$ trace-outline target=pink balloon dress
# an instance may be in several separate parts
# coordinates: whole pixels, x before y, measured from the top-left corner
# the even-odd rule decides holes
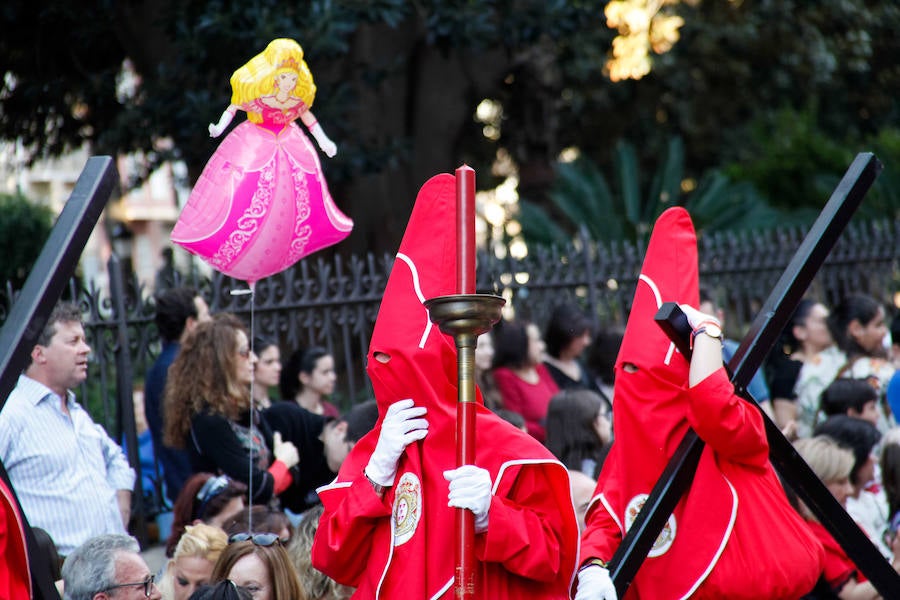
[[[243,122],[227,135],[208,162],[197,182],[171,234],[172,240],[225,274],[251,283],[284,270],[305,256],[342,240],[350,233],[354,222],[337,208],[327,188],[316,149],[295,121],[306,108],[303,103],[286,110],[271,107],[256,99],[247,108],[262,115],[263,123]]]

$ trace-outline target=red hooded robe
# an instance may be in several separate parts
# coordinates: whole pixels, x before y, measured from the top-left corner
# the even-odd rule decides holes
[[[426,182],[418,196],[388,282],[370,344],[367,370],[373,384],[380,415],[376,428],[355,445],[333,483],[318,490],[324,509],[312,548],[312,565],[341,583],[359,588],[353,598],[418,599],[453,598],[455,509],[448,507],[448,485],[442,471],[455,468],[457,384],[456,348],[452,338],[430,322],[423,300],[454,293],[457,256],[455,233],[455,179],[449,175],[439,175]],[[476,422],[476,465],[489,471],[493,485],[487,532],[476,534],[475,551],[477,562],[476,597],[495,599],[566,599],[577,561],[578,531],[565,468],[539,443],[484,408],[479,392]],[[399,461],[395,483],[379,499],[363,472],[378,439],[384,414],[391,404],[407,397],[428,409],[429,432],[424,440],[409,445]],[[386,364],[374,359],[377,352],[391,356]]]
[[[682,208],[671,208],[659,217],[651,236],[616,365],[614,416],[614,443],[601,472],[595,494],[588,509],[581,550],[582,557],[611,558],[689,426],[706,442],[692,485],[677,506],[630,587],[626,597],[664,600],[672,598],[795,599],[811,590],[822,571],[823,549],[790,505],[768,459],[768,446],[763,421],[758,409],[736,395],[723,367],[693,388],[688,387],[689,364],[653,320],[661,304],[668,301],[698,306],[699,298],[696,236],[688,213]],[[623,370],[625,363],[637,366],[637,373]]]
[[[0,559],[0,598],[23,599],[32,597],[31,577],[24,531],[24,523],[17,502],[6,483],[0,479],[0,533],[0,550],[2,550],[2,559]]]

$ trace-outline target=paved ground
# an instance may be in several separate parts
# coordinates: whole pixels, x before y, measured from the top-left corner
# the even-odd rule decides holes
[[[151,573],[158,573],[167,560],[165,554],[165,545],[156,544],[148,547],[141,553],[148,565]]]

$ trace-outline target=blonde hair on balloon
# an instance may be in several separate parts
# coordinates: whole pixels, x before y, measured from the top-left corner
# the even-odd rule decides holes
[[[313,105],[316,89],[311,72],[303,57],[303,50],[296,41],[285,38],[278,38],[269,43],[266,49],[235,71],[230,80],[233,92],[231,104],[244,107],[257,98],[273,95],[275,91],[275,77],[282,72],[295,72],[298,77],[296,86],[291,95],[298,98],[309,108]],[[247,110],[249,120],[258,123],[262,121],[261,113]]]

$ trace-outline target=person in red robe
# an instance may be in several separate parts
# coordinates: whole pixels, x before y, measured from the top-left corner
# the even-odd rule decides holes
[[[388,281],[370,344],[367,367],[380,412],[375,429],[359,441],[350,452],[334,482],[318,489],[324,508],[312,549],[312,565],[340,583],[358,588],[353,598],[449,599],[453,597],[455,508],[471,509],[475,517],[476,594],[480,599],[567,599],[577,561],[578,531],[565,467],[534,439],[488,411],[477,392],[475,464],[456,469],[457,354],[453,339],[431,322],[423,300],[456,292],[455,178],[441,174],[426,182],[418,197]]]
[[[795,599],[812,590],[822,571],[823,549],[790,505],[768,459],[768,445],[762,417],[757,407],[737,396],[722,364],[721,333],[717,319],[697,311],[699,295],[696,237],[688,212],[680,207],[666,210],[656,222],[644,261],[616,365],[613,420],[615,442],[601,472],[587,515],[582,541],[576,600],[616,600],[616,593],[605,565],[612,557],[689,426],[706,443],[690,489],[685,492],[631,584],[626,597],[664,600],[672,598]],[[679,302],[694,330],[691,362],[681,355],[653,319],[663,302]]]
[[[17,502],[6,482],[0,477],[0,512],[3,516],[0,520],[0,551],[3,557],[0,561],[0,598],[32,598],[31,577],[24,530],[24,522]]]

